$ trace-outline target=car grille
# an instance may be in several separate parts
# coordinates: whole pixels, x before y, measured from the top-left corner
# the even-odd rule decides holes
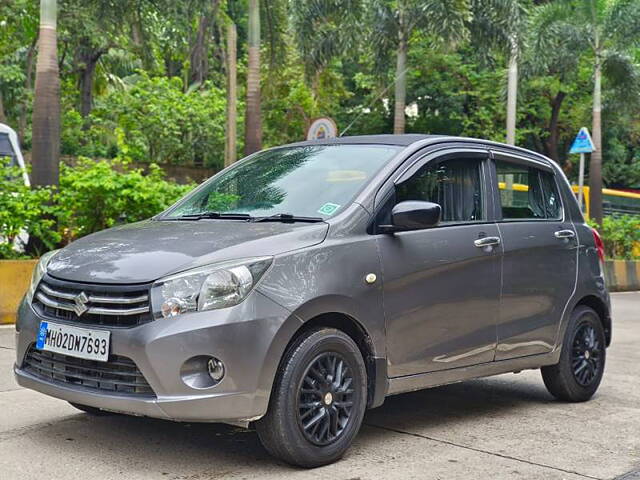
[[[26,354],[23,365],[24,370],[44,380],[69,386],[79,386],[103,392],[130,394],[145,396],[156,396],[140,371],[132,360],[124,356],[110,355],[108,362],[80,359],[62,354],[39,350],[32,345]]]
[[[141,324],[152,320],[149,304],[149,285],[139,285],[129,286],[85,284],[58,280],[46,275],[39,285],[34,297],[33,305],[44,317],[88,325],[118,327],[129,327]]]

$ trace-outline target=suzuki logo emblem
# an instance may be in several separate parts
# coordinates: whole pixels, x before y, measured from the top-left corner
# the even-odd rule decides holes
[[[84,292],[80,292],[79,294],[75,296],[73,300],[75,305],[73,307],[74,312],[79,316],[80,316],[84,313],[89,309],[85,304],[90,300]]]

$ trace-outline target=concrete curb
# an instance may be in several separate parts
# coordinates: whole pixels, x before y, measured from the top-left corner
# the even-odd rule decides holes
[[[607,286],[610,291],[625,291],[640,290],[640,261],[624,260],[605,260],[605,273]]]
[[[0,324],[10,324],[15,323],[17,309],[20,301],[28,288],[33,269],[39,260],[0,260]]]

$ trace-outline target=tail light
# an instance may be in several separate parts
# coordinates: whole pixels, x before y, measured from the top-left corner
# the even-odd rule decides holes
[[[605,253],[604,244],[598,232],[595,228],[592,228],[595,244],[600,262],[604,263],[605,257]]]

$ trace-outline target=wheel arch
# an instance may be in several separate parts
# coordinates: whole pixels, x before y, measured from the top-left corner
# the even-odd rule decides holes
[[[291,347],[299,337],[309,331],[321,328],[334,328],[341,331],[350,337],[358,347],[365,363],[367,374],[367,408],[374,408],[382,404],[386,395],[388,387],[387,377],[386,358],[376,356],[376,351],[372,337],[362,323],[347,313],[335,311],[326,311],[328,312],[317,313],[312,317],[302,322],[293,333],[282,353],[276,372],[276,376],[281,369],[282,363]]]
[[[607,347],[610,346],[612,333],[611,317],[608,305],[600,297],[593,295],[586,295],[581,298],[574,306],[573,310],[580,306],[586,306],[592,308],[598,315],[603,326]]]

